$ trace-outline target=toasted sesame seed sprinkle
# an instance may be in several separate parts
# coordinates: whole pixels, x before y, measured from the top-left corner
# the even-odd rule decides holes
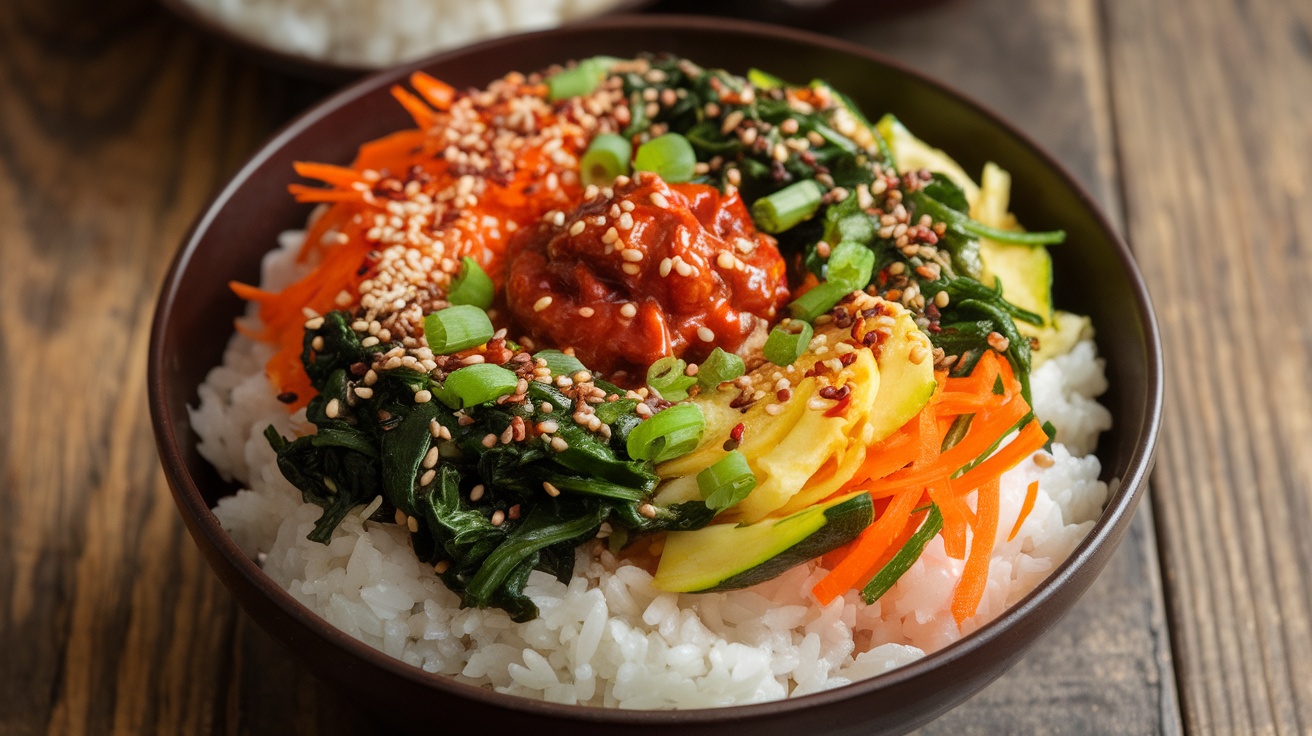
[[[665,196],[659,192],[653,192],[650,196],[650,200],[653,205],[663,209],[668,208],[669,204]]]
[[[505,514],[502,510],[497,510],[492,515],[490,521],[493,526],[500,526],[505,521]]]
[[[353,391],[356,396],[362,399],[370,399],[373,395],[373,389],[368,387],[356,387]]]
[[[414,402],[420,404],[428,403],[432,398],[432,393],[428,390],[424,389],[414,393]]]
[[[621,251],[621,257],[626,261],[635,263],[643,260],[644,256],[640,250],[630,248]]]
[[[334,398],[329,401],[325,409],[325,414],[330,418],[337,418],[340,412],[340,403],[338,399]]]
[[[450,561],[446,560],[441,560],[434,565],[434,571],[438,574],[442,574],[446,572],[450,567]]]
[[[632,302],[630,302],[623,305],[620,310],[620,314],[624,317],[629,318],[636,316],[637,308]]]
[[[546,493],[550,496],[555,497],[559,496],[561,492],[556,486],[549,482],[543,482],[543,488]]]
[[[624,273],[633,276],[635,276],[641,273],[641,268],[638,264],[626,262],[622,264],[621,269]]]
[[[577,236],[581,234],[587,225],[581,220],[576,220],[571,226],[568,231],[569,235],[573,236]]]
[[[569,446],[567,441],[560,437],[553,437],[550,442],[552,449],[557,452],[563,452],[568,449]]]
[[[698,328],[697,332],[698,338],[705,342],[712,342],[716,339],[713,331],[705,326]]]
[[[422,462],[422,466],[427,469],[431,469],[435,467],[439,460],[439,451],[437,447],[431,447],[426,454]]]
[[[644,503],[638,507],[638,512],[643,516],[650,519],[654,519],[656,516],[656,509],[651,503]]]
[[[667,257],[662,259],[659,268],[659,274],[662,278],[668,276],[673,266],[673,262]]]
[[[489,433],[482,438],[482,444],[485,448],[490,449],[496,446],[498,442],[498,438],[497,435]]]
[[[533,306],[533,310],[536,312],[541,312],[548,308],[552,303],[554,299],[550,296],[543,296],[536,301]]]
[[[485,485],[479,484],[473,487],[470,492],[470,502],[478,502],[483,497],[485,490]]]

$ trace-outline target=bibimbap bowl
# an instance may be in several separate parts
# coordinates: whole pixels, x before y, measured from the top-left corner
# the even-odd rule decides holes
[[[938,84],[863,49],[833,40],[759,25],[707,19],[641,18],[619,19],[494,41],[380,74],[347,89],[308,112],[275,136],[228,184],[190,231],[167,277],[154,323],[150,360],[150,401],[161,459],[185,523],[217,573],[252,617],[321,675],[397,726],[417,732],[436,722],[474,726],[494,718],[500,727],[569,728],[579,733],[648,732],[671,728],[697,733],[749,728],[766,733],[793,733],[803,728],[835,733],[893,733],[908,730],[955,706],[1002,673],[1080,597],[1114,551],[1144,490],[1156,440],[1161,398],[1160,352],[1149,299],[1127,249],[1087,195],[1063,169],[1010,125]],[[762,704],[679,711],[624,710],[554,704],[494,692],[425,672],[352,638],[300,604],[237,546],[210,509],[234,490],[199,453],[188,409],[208,371],[221,362],[224,346],[243,307],[228,282],[258,283],[259,262],[283,231],[302,227],[311,208],[287,196],[294,161],[348,162],[359,144],[409,124],[388,90],[419,68],[459,88],[481,86],[512,71],[541,69],[567,60],[602,55],[630,57],[643,52],[670,52],[740,74],[755,66],[786,74],[791,80],[825,79],[867,111],[892,111],[917,135],[948,151],[969,171],[993,160],[1012,173],[1015,214],[1033,230],[1065,228],[1069,240],[1052,250],[1058,306],[1090,316],[1111,388],[1100,400],[1113,414],[1112,430],[1102,433],[1097,450],[1104,480],[1116,481],[1099,520],[1066,560],[1024,598],[978,630],[928,656],[873,678],[814,694]]]

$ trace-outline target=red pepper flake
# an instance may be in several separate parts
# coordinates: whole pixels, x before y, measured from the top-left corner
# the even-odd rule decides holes
[[[851,402],[851,396],[849,391],[849,394],[843,397],[836,405],[825,412],[825,417],[841,417]]]
[[[736,442],[741,442],[743,436],[745,431],[745,427],[744,423],[739,423],[734,426],[730,433],[730,438]]]

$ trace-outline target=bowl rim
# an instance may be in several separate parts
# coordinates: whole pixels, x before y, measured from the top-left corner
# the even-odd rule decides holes
[[[712,724],[750,717],[768,717],[858,697],[916,679],[953,664],[1004,635],[1011,628],[1046,607],[1059,589],[1091,560],[1110,537],[1119,537],[1145,490],[1158,444],[1164,391],[1163,360],[1158,324],[1146,285],[1126,243],[1096,201],[1070,171],[1017,126],[969,96],[901,62],[854,43],[800,30],[744,20],[696,16],[661,15],[657,16],[610,16],[552,29],[496,38],[399,65],[369,76],[316,103],[270,136],[207,204],[187,232],[165,275],[152,324],[148,365],[148,399],[160,457],[181,511],[211,540],[234,569],[287,615],[319,638],[374,667],[421,686],[522,713],[620,725]],[[764,703],[681,710],[632,710],[554,703],[500,693],[417,668],[353,638],[293,598],[237,547],[205,502],[182,457],[178,430],[169,414],[163,335],[180,288],[179,279],[219,212],[267,159],[330,113],[417,70],[505,43],[524,44],[564,30],[602,32],[619,29],[700,32],[714,30],[815,46],[873,62],[956,99],[1021,144],[1028,153],[1051,170],[1078,199],[1111,244],[1141,316],[1146,358],[1144,380],[1148,402],[1144,423],[1138,427],[1139,438],[1125,470],[1094,526],[1064,561],[1024,597],[987,624],[946,647],[890,671],[831,690]]]

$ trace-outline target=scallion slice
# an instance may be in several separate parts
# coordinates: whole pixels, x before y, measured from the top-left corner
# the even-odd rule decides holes
[[[534,359],[544,359],[553,376],[572,376],[578,372],[587,370],[583,363],[575,357],[553,349],[545,349],[534,354]]]
[[[696,377],[697,382],[703,389],[708,390],[713,388],[724,382],[734,380],[745,373],[745,365],[741,357],[717,347],[712,352],[700,365]]]
[[[757,88],[764,90],[778,89],[786,86],[786,82],[778,77],[762,70],[755,68],[750,68],[746,76],[749,82]]]
[[[460,272],[452,281],[448,290],[447,301],[453,305],[470,305],[485,310],[491,306],[495,290],[492,280],[473,258],[466,256],[461,259],[462,267]]]
[[[632,149],[630,141],[620,135],[604,133],[595,136],[580,161],[580,174],[583,185],[609,186],[620,175],[628,172]]]
[[[630,457],[659,463],[685,454],[698,447],[705,427],[705,419],[701,410],[696,404],[684,403],[671,406],[640,423],[630,432],[626,445]]]
[[[586,95],[594,91],[614,65],[616,59],[612,57],[598,56],[579,61],[575,67],[562,70],[547,79],[550,101],[556,101],[571,97]]]
[[[695,152],[690,142],[683,136],[677,133],[666,133],[639,146],[633,161],[635,170],[656,172],[665,182],[674,183],[687,182],[693,178],[696,161]]]
[[[812,322],[821,315],[826,313],[853,290],[848,284],[830,281],[826,281],[812,288],[788,305],[791,315],[794,319]]]
[[[821,206],[823,199],[823,191],[820,185],[813,180],[805,179],[759,199],[752,204],[751,213],[756,224],[761,230],[773,234],[781,233],[811,218]]]
[[[745,456],[739,450],[733,450],[718,461],[699,472],[696,478],[700,492],[707,506],[716,511],[724,510],[745,499],[757,485],[757,479],[750,467]]]
[[[763,350],[765,356],[770,362],[780,366],[792,365],[807,349],[813,336],[813,329],[811,325],[805,322],[795,320],[791,322],[775,326],[769,335]]]
[[[454,408],[463,408],[491,402],[501,396],[514,393],[520,378],[512,371],[497,365],[484,363],[460,368],[450,374],[443,385],[439,397],[445,403]]]
[[[697,382],[697,378],[686,375],[686,362],[681,359],[671,356],[667,356],[658,360],[650,366],[647,376],[647,385],[657,391],[661,397],[669,401],[678,401],[688,397],[687,389]]]
[[[494,334],[494,329],[485,311],[474,305],[457,305],[433,312],[425,316],[424,325],[425,335],[432,353],[441,355],[453,353],[488,342]]]
[[[844,241],[832,250],[828,263],[827,277],[829,281],[847,285],[850,290],[864,289],[870,282],[873,272],[876,258],[873,250],[857,242]]]

